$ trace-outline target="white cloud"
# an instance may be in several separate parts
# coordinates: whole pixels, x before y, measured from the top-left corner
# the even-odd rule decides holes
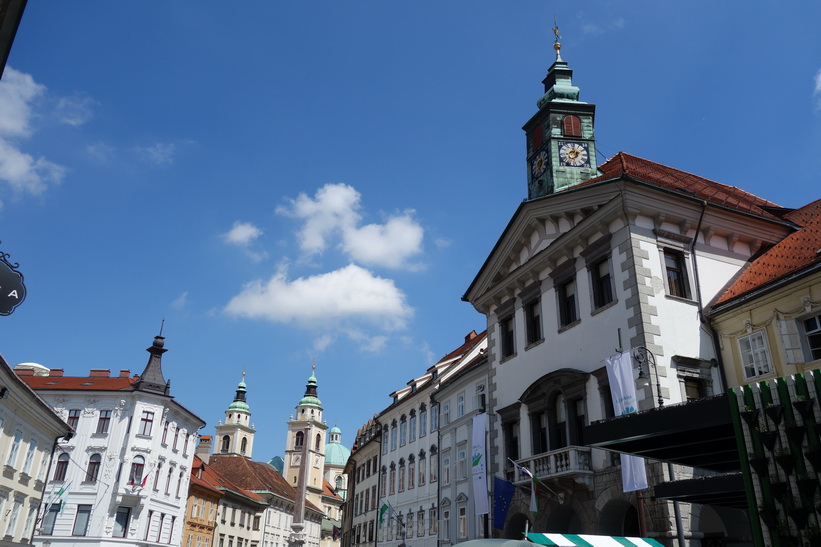
[[[225,309],[228,314],[240,317],[266,319],[274,322],[285,323],[293,322],[308,326],[365,321],[387,329],[401,329],[413,314],[413,309],[407,304],[405,294],[397,288],[392,280],[378,277],[358,266],[352,264],[338,270],[314,276],[288,280],[284,271],[277,273],[266,281],[258,280],[246,284],[240,293],[231,299]]]
[[[83,94],[76,94],[71,97],[64,97],[59,99],[56,106],[56,111],[58,119],[63,123],[76,127],[84,124],[90,120],[93,116],[92,107],[98,103],[91,98]]]
[[[116,148],[105,143],[99,142],[95,144],[90,144],[86,146],[86,153],[95,160],[102,163],[109,161],[114,155]]]
[[[416,267],[407,263],[408,259],[422,252],[424,229],[413,217],[413,211],[406,211],[388,218],[384,224],[370,224],[360,227],[361,195],[352,187],[345,184],[327,184],[317,191],[314,198],[301,194],[287,206],[277,207],[278,213],[302,220],[303,224],[298,233],[300,249],[309,256],[323,252],[334,242],[338,242],[340,248],[350,259],[371,266],[381,266],[391,268]]]
[[[30,121],[32,117],[32,104],[35,99],[45,94],[46,88],[41,84],[36,83],[31,75],[20,72],[8,66],[0,83],[0,138],[30,136]]]
[[[15,140],[28,137],[32,134],[31,121],[34,116],[33,106],[37,98],[45,94],[46,88],[41,84],[36,83],[32,76],[7,67],[0,83],[0,181],[4,181],[17,193],[41,194],[46,188],[48,183],[59,183],[65,175],[65,168],[42,157],[37,158],[23,151]]]
[[[319,253],[325,250],[328,245],[327,239],[336,231],[353,227],[359,222],[360,194],[351,186],[344,184],[328,184],[316,191],[314,200],[302,193],[292,202],[290,208],[283,206],[277,208],[278,213],[303,220],[304,223],[298,234],[300,248],[306,253],[311,254]]]
[[[814,88],[813,95],[815,100],[814,111],[818,112],[821,111],[821,69],[815,74]]]
[[[312,353],[321,353],[335,341],[336,337],[330,334],[325,333],[314,340],[312,349]]]
[[[224,240],[229,243],[239,246],[247,246],[262,234],[262,230],[248,222],[236,221],[231,229],[223,235]]]
[[[425,230],[412,218],[412,211],[405,214],[391,218],[383,225],[372,224],[358,228],[352,228],[344,231],[342,246],[345,251],[354,259],[368,265],[379,265],[391,268],[400,268],[405,264],[408,258],[421,252],[421,246]]]
[[[143,159],[158,166],[172,163],[174,154],[176,150],[176,144],[172,143],[156,143],[149,146],[136,148],[138,155]]]
[[[188,295],[188,291],[185,291],[177,298],[171,303],[172,308],[177,309],[184,309],[187,304]]]
[[[48,182],[59,183],[65,175],[65,168],[41,157],[36,159],[32,156],[23,152],[7,140],[0,138],[0,180],[5,180],[14,191],[22,193],[26,192],[36,195],[41,194],[46,188]]]

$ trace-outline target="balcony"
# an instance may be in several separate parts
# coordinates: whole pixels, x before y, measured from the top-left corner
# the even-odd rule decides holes
[[[593,471],[591,465],[591,447],[570,446],[556,450],[543,453],[527,458],[520,459],[516,463],[527,469],[538,479],[542,480],[562,478],[569,478],[592,489],[593,485]],[[514,483],[528,479],[520,473],[512,469],[510,473],[515,473]]]

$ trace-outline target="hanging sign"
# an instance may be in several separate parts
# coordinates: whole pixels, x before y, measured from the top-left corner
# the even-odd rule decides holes
[[[0,252],[0,316],[6,316],[11,314],[20,303],[22,303],[26,295],[26,290],[23,280],[23,275],[17,270],[19,264],[13,264],[8,261],[9,254]]]

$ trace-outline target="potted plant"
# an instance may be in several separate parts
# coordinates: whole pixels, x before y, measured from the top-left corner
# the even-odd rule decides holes
[[[792,474],[795,466],[795,458],[789,451],[785,450],[780,450],[777,454],[775,459],[778,464],[784,471],[788,476]]]
[[[793,406],[800,415],[806,420],[811,413],[814,402],[813,398],[808,398],[804,396],[799,395],[793,403],[792,402]]]
[[[768,417],[777,425],[781,422],[783,415],[784,410],[782,404],[773,403],[769,403],[765,408],[765,412]]]
[[[744,409],[740,413],[741,416],[750,428],[754,428],[757,424],[760,411],[756,408],[748,406],[745,406]]]
[[[775,446],[776,442],[778,438],[778,431],[765,431],[763,430],[759,432],[759,435],[762,443],[768,450],[772,452]]]

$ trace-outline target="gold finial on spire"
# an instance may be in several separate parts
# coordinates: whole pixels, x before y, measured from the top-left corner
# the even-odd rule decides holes
[[[554,16],[554,25],[552,29],[555,39],[553,47],[556,53],[556,61],[562,61],[560,54],[561,46],[560,40],[559,29],[557,24],[555,14]]]

